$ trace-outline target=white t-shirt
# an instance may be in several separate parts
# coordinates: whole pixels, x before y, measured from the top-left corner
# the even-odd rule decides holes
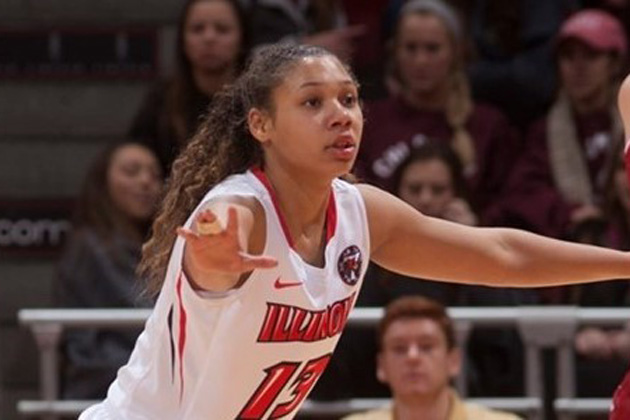
[[[128,364],[119,371],[103,402],[86,410],[79,420],[98,419],[209,419],[216,420],[293,418],[327,365],[359,291],[369,258],[369,237],[366,213],[361,195],[355,187],[341,180],[334,180],[326,218],[327,242],[325,250],[325,267],[319,268],[306,264],[291,246],[291,240],[270,185],[261,171],[257,170],[230,177],[211,190],[199,204],[220,196],[253,196],[261,203],[265,213],[267,229],[264,253],[278,259],[279,265],[273,269],[255,270],[242,286],[218,296],[201,296],[192,289],[182,272],[183,239],[178,238],[172,251],[165,282],[155,308],[137,342]],[[185,226],[190,226],[193,219],[191,215]]]

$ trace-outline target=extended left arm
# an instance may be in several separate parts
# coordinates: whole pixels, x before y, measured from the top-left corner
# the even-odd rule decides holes
[[[368,215],[372,251],[371,259],[383,267],[408,276],[463,283],[505,287],[535,287],[578,283],[621,278],[630,278],[630,254],[598,247],[560,241],[513,229],[499,228],[478,228],[461,225],[425,216],[395,197],[376,188],[360,184],[360,189],[365,201]]]

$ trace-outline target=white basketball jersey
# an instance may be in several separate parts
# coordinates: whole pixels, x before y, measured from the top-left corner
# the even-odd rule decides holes
[[[266,216],[267,232],[264,254],[276,257],[279,263],[274,269],[255,270],[241,287],[217,296],[201,296],[192,289],[182,272],[183,238],[178,238],[173,249],[164,285],[153,312],[137,342],[128,364],[122,368],[108,392],[106,400],[84,412],[80,419],[200,419],[209,420],[258,419],[292,419],[327,365],[359,291],[369,257],[369,234],[363,199],[355,187],[340,180],[334,180],[326,218],[327,241],[324,268],[311,267],[292,249],[290,237],[270,185],[260,169],[229,177],[210,191],[201,202],[223,196],[253,196],[261,203]],[[191,215],[185,226],[190,226],[193,219]]]

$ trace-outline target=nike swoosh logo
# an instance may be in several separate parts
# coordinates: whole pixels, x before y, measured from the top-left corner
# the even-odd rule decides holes
[[[290,287],[294,287],[299,286],[303,284],[302,282],[281,282],[281,278],[279,276],[275,281],[273,286],[277,289],[281,289]]]

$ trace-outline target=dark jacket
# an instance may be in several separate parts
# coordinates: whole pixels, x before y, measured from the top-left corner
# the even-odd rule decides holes
[[[147,307],[151,305],[149,299],[141,297],[141,284],[136,280],[135,270],[140,258],[140,245],[132,242],[121,236],[114,236],[110,241],[106,241],[92,230],[83,229],[71,236],[59,264],[56,290],[58,306],[68,308],[116,308]],[[103,398],[119,367],[126,363],[133,348],[140,330],[77,329],[66,331],[63,344],[64,364],[62,379],[62,397],[70,399],[96,399]]]

